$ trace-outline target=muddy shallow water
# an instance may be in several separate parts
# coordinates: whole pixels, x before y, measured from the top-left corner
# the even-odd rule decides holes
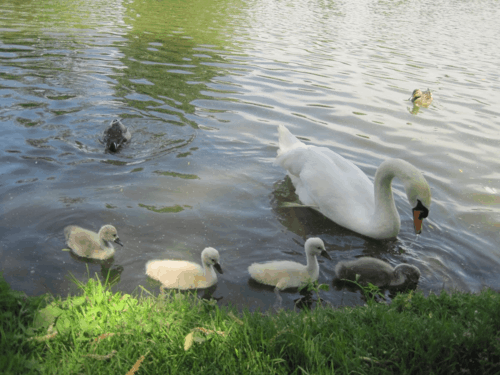
[[[476,291],[485,286],[499,289],[500,157],[498,57],[500,42],[497,23],[500,7],[495,1],[451,2],[440,3],[416,1],[398,3],[375,1],[360,5],[349,2],[203,1],[145,1],[33,2],[4,2],[0,38],[0,114],[2,141],[0,145],[0,267],[11,286],[32,295],[48,292],[63,295],[76,290],[67,275],[85,280],[88,268],[91,274],[115,270],[121,275],[116,288],[130,293],[142,285],[154,291],[158,287],[144,276],[145,262],[156,257],[198,261],[203,247],[210,246],[219,249],[223,271],[214,294],[224,303],[265,309],[275,301],[273,291],[250,284],[247,268],[251,262],[284,259],[305,262],[303,243],[307,237],[321,236],[333,260],[320,259],[320,282],[332,284],[336,262],[364,255],[376,256],[393,264],[404,262],[416,265],[423,273],[418,287],[424,292],[455,289]],[[432,188],[432,206],[421,236],[413,234],[411,210],[399,181],[394,184],[396,202],[402,221],[400,236],[390,241],[374,241],[342,228],[310,209],[278,207],[291,193],[283,170],[273,165],[277,147],[277,126],[282,123],[308,143],[328,147],[354,162],[372,179],[379,164],[389,157],[403,158],[421,170]],[[124,245],[107,264],[85,262],[64,251],[63,228],[70,223],[95,230],[107,222],[115,225]],[[116,117],[132,130],[132,141],[116,154],[105,153],[101,138],[105,127]],[[332,287],[322,297],[335,305],[360,303],[359,293]],[[407,100],[414,88],[431,89],[435,101],[427,108],[414,108]],[[297,293],[284,293],[284,306],[291,307]]]

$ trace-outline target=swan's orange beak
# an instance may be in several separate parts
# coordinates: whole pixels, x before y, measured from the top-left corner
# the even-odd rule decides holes
[[[414,221],[415,234],[420,234],[422,229],[423,219],[420,219],[420,218],[422,211],[416,210],[413,211]]]

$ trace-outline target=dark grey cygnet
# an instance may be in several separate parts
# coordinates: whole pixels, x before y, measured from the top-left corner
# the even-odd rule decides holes
[[[116,119],[111,122],[104,132],[104,141],[106,150],[112,152],[117,152],[124,142],[128,142],[131,138],[131,133],[127,127],[126,128],[120,120]]]
[[[415,266],[407,264],[399,264],[394,268],[388,263],[378,259],[370,257],[362,257],[352,261],[342,261],[337,264],[335,268],[336,275],[338,279],[356,280],[356,275],[359,275],[358,282],[362,284],[371,283],[379,287],[388,286],[399,286],[408,283],[417,283],[421,275],[420,270]]]

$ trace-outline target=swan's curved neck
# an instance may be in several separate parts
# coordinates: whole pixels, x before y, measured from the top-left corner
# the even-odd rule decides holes
[[[113,245],[108,241],[104,239],[101,238],[100,243],[102,249],[105,250],[114,249]]]
[[[319,268],[319,265],[316,256],[308,253],[307,256],[307,262],[306,269],[308,274],[312,276]]]
[[[216,279],[217,275],[216,277],[215,271],[213,266],[206,264],[208,263],[203,262],[204,271],[207,284],[212,282],[212,280]]]
[[[405,181],[405,174],[400,172],[401,166],[396,159],[391,159],[381,164],[378,169],[375,176],[374,187],[375,211],[371,220],[371,229],[373,238],[385,238],[394,237],[399,233],[400,225],[400,218],[395,205],[392,189],[392,181],[394,177],[398,177]]]

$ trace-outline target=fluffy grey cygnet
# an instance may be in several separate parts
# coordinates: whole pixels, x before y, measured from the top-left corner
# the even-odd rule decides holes
[[[390,264],[378,259],[370,257],[362,257],[352,261],[341,261],[336,265],[335,270],[337,278],[341,279],[356,280],[356,275],[360,276],[358,280],[360,284],[372,283],[372,284],[380,287],[385,286],[398,286],[410,282],[414,283],[418,282],[421,274],[419,269],[415,266],[406,264],[401,264],[393,268]]]
[[[115,227],[111,225],[106,225],[102,226],[98,233],[76,226],[70,226],[64,227],[64,233],[68,247],[72,250],[73,253],[79,256],[93,259],[104,260],[110,258],[114,255],[115,250],[111,242],[114,242],[122,246],[124,245],[119,238]]]
[[[316,256],[320,255],[332,260],[326,251],[323,241],[319,238],[310,238],[304,244],[307,262],[306,265],[297,262],[281,260],[282,261],[274,261],[263,263],[254,263],[248,267],[248,271],[252,279],[260,283],[276,287],[277,290],[282,290],[293,287],[298,287],[309,281],[313,282],[319,279],[319,266]]]
[[[281,308],[282,298],[279,291],[289,288],[294,288],[299,287],[305,283],[318,280],[319,274],[319,265],[317,259],[317,255],[323,256],[330,260],[331,259],[325,248],[323,241],[319,238],[310,238],[304,244],[307,262],[306,265],[296,262],[283,260],[279,261],[274,261],[263,263],[254,263],[248,267],[248,271],[252,279],[262,284],[275,286],[274,291],[276,295],[276,300],[275,307],[277,310]]]
[[[128,142],[131,138],[131,133],[127,127],[126,128],[120,120],[116,119],[111,122],[104,132],[104,141],[106,150],[113,152],[117,152],[124,142]]]

